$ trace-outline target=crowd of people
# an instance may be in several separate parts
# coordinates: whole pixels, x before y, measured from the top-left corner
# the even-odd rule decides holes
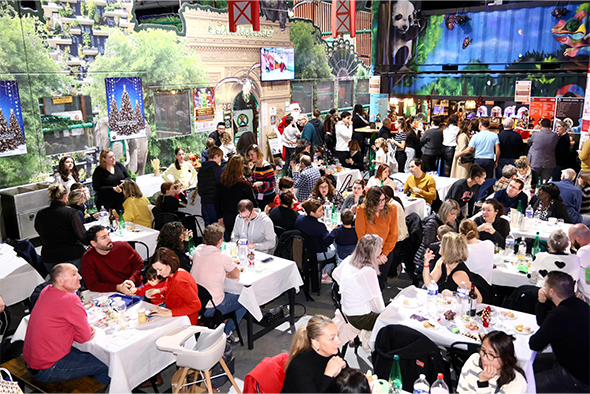
[[[511,119],[504,119],[502,130],[490,130],[490,120],[433,117],[429,125],[420,118],[387,117],[374,142],[357,130],[370,124],[361,105],[356,105],[352,113],[333,110],[322,123],[320,111],[313,111],[313,118],[285,116],[282,137],[285,150],[283,172],[277,170],[275,162],[266,160],[262,149],[248,132],[237,141],[236,149],[222,122],[210,136],[198,173],[186,159],[184,149],[175,149],[175,161],[164,173],[160,192],[154,203],[161,212],[175,213],[182,219],[179,209],[186,201],[186,190],[197,181],[204,222],[203,241],[190,256],[186,250],[190,232],[178,221],[167,222],[160,230],[158,245],[143,279],[144,261],[127,242],[112,242],[107,228],[97,224],[86,230],[84,224],[95,219],[87,213],[88,191],[80,184],[72,157],[60,159],[56,183],[48,188],[51,205],[37,214],[35,225],[43,245],[41,255],[50,275],[50,284],[42,291],[27,332],[24,357],[35,379],[46,381],[89,375],[102,382],[109,382],[102,364],[71,347],[72,341],[87,342],[94,333],[81,312],[79,299],[71,295],[83,284],[91,291],[141,295],[168,308],[155,311],[158,316],[186,316],[196,325],[200,312],[212,317],[216,307],[224,313],[236,312],[238,323],[247,312],[235,295],[223,292],[226,278],[238,279],[241,273],[229,256],[220,250],[222,243],[246,239],[251,250],[272,254],[284,234],[298,230],[307,242],[313,242],[318,263],[322,268],[322,283],[338,282],[344,314],[355,329],[371,331],[385,304],[382,293],[389,277],[397,277],[403,269],[417,286],[436,283],[441,292],[455,292],[461,286],[474,284],[479,301],[489,301],[494,250],[506,247],[511,225],[503,216],[512,210],[532,211],[532,218],[548,221],[552,217],[574,225],[566,232],[558,230],[551,234],[547,252],[537,254],[528,276],[538,295],[537,318],[541,329],[530,338],[531,350],[542,350],[550,343],[555,358],[534,364],[538,389],[588,390],[590,347],[588,339],[589,309],[590,286],[584,269],[590,264],[590,140],[579,151],[580,167],[570,158],[576,150],[559,120],[553,133],[550,120],[545,118],[525,144]],[[340,344],[337,326],[326,316],[315,316],[295,336],[287,364],[283,392],[325,392],[358,378],[338,355]],[[484,338],[480,351],[468,358],[459,380],[459,391],[526,392],[526,378],[516,362],[512,341],[504,332],[491,332]],[[123,214],[125,220],[151,228],[150,202],[110,150],[103,150],[92,178],[96,207]],[[365,171],[367,180],[356,180],[349,190],[338,190],[334,177],[324,171],[323,165],[337,160],[340,165]],[[409,173],[402,192],[412,198],[423,199],[430,214],[418,221],[406,213],[393,177],[396,171]],[[47,316],[47,304],[62,302],[62,314],[74,314],[66,329],[54,323],[65,316]],[[440,196],[436,182],[439,176],[457,178],[445,196]],[[87,357],[88,369],[77,371],[55,367]],[[199,299],[199,286],[211,293],[211,301],[204,306]],[[235,341],[233,322],[228,321],[226,332],[229,341]],[[562,266],[552,263],[557,255],[567,261]],[[354,385],[364,388],[362,379]]]

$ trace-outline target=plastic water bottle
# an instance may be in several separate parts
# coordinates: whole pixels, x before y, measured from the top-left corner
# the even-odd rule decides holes
[[[510,232],[506,239],[505,243],[506,241],[505,251],[507,252],[508,256],[512,256],[514,254],[515,240],[515,239],[511,233]]]
[[[438,301],[438,287],[437,283],[433,280],[431,280],[429,285],[427,287],[427,310],[429,314],[434,315],[436,314],[436,305]]]
[[[457,295],[460,307],[460,316],[463,321],[470,320],[463,317],[468,316],[469,310],[469,290],[467,286],[465,281],[462,281],[460,285],[457,290]]]
[[[325,205],[324,203],[324,218],[323,216],[324,222],[325,224],[329,224],[331,219],[332,206],[330,203],[326,203]]]
[[[99,223],[104,227],[108,227],[109,225],[109,217],[108,213],[104,207],[105,206],[101,206],[101,208],[99,212]]]
[[[522,239],[519,243],[518,247],[518,251],[517,255],[520,256],[525,256],[526,254],[527,246],[525,241],[523,240]]]
[[[428,394],[430,390],[430,386],[428,382],[425,378],[425,374],[420,374],[418,379],[414,382],[413,391],[414,394]]]
[[[240,238],[238,242],[238,259],[241,265],[246,263],[246,262],[248,258],[248,240],[245,238]]]
[[[525,212],[526,212],[526,217],[530,219],[533,217],[533,209],[531,205],[528,205],[528,206]]]
[[[432,394],[447,394],[450,392],[449,391],[448,387],[444,381],[444,376],[442,373],[438,373],[437,377],[438,379],[432,384],[430,392]]]

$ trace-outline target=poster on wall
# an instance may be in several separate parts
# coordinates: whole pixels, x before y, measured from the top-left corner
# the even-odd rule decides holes
[[[558,97],[556,105],[555,118],[562,121],[567,124],[567,129],[568,133],[580,133],[581,129],[581,124],[584,102],[584,98],[574,97]]]
[[[18,155],[27,153],[19,92],[17,81],[0,81],[0,157]]]
[[[516,81],[515,88],[515,102],[528,103],[530,100],[532,84],[532,81],[525,80],[521,81]]]
[[[190,89],[181,89],[183,90],[161,91],[153,92],[156,132],[156,138],[161,139],[172,138],[189,135],[192,133],[190,114]]]
[[[388,94],[384,93],[377,94],[370,94],[370,109],[369,122],[376,122],[383,119],[387,116],[388,104]]]
[[[55,155],[89,150],[94,147],[94,138],[92,106],[90,96],[59,96],[57,97],[48,97],[39,99],[39,104],[41,120],[41,125],[46,155]]]
[[[194,112],[195,132],[211,131],[216,129],[215,114],[215,96],[213,88],[207,87],[193,88],[193,104]]]
[[[129,77],[125,78],[105,78],[105,85],[107,98],[108,116],[109,133],[111,141],[146,137],[144,109],[143,102],[142,80],[138,77]]]
[[[529,115],[530,119],[533,123],[533,127],[537,125],[541,119],[551,119],[555,116],[556,102],[556,98],[538,97],[531,97],[529,111]]]
[[[237,110],[233,111],[233,118],[237,128],[234,137],[234,141],[237,141],[242,134],[246,132],[254,132],[253,127],[253,121],[254,115],[252,109],[247,109],[245,110]]]

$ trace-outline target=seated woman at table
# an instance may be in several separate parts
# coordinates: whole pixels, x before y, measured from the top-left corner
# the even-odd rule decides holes
[[[478,274],[484,278],[488,284],[492,285],[492,278],[494,254],[494,245],[492,241],[488,240],[481,241],[479,238],[480,234],[478,227],[475,221],[469,219],[465,219],[460,224],[459,229],[459,233],[466,239],[468,247],[468,257],[464,264],[469,268],[470,271]]]
[[[192,235],[192,231],[185,229],[182,223],[175,221],[164,224],[158,235],[157,244],[156,248],[164,247],[174,251],[178,258],[179,259],[180,267],[189,272],[190,272],[192,265],[191,259],[187,253],[187,245],[189,240]]]
[[[554,217],[559,219],[563,219],[566,223],[572,223],[566,206],[562,201],[559,188],[554,184],[548,183],[541,186],[537,193],[537,195],[531,199],[531,203],[533,210],[533,216],[535,219],[539,219],[547,221],[549,217]]]
[[[326,177],[322,175],[317,181],[311,192],[310,199],[315,199],[320,201],[322,205],[328,203],[336,205],[337,209],[340,210],[344,202],[342,195],[335,189],[330,180]]]
[[[536,255],[527,275],[531,283],[541,288],[545,286],[545,277],[548,272],[555,271],[561,271],[568,274],[576,281],[580,276],[580,258],[575,254],[568,254],[569,239],[565,232],[561,229],[557,229],[551,233],[547,242],[548,248],[548,252],[541,252]]]
[[[177,180],[181,181],[184,187],[184,188],[188,188],[195,183],[197,177],[197,173],[193,166],[191,162],[185,160],[185,151],[181,148],[176,148],[174,152],[175,156],[175,162],[161,175],[165,182],[173,182]],[[172,175],[172,178],[169,176]]]
[[[530,164],[526,156],[522,156],[514,162],[517,169],[517,178],[523,181],[524,185],[524,189],[531,189],[533,192],[536,188],[536,180],[537,182],[536,176],[531,169]]]
[[[99,217],[99,213],[95,213],[94,215],[89,215],[87,212],[87,208],[86,203],[88,194],[84,187],[77,189],[72,189],[68,195],[68,200],[67,205],[78,212],[83,223],[89,223],[95,221]]]
[[[166,296],[166,309],[158,308],[152,312],[154,316],[166,317],[188,316],[192,325],[196,325],[198,321],[198,313],[201,308],[201,303],[198,297],[198,288],[196,282],[189,272],[181,268],[178,258],[172,250],[163,247],[157,249],[150,260],[151,265],[162,278],[167,278],[168,286],[168,290]]]
[[[74,159],[70,156],[65,155],[59,160],[58,167],[58,171],[54,174],[55,183],[62,184],[65,188],[67,193],[69,193],[71,185],[75,183],[80,182],[79,177],[78,171],[75,165]]]
[[[265,210],[268,214],[272,208],[279,206],[281,204],[279,195],[281,192],[285,192],[289,191],[294,194],[295,199],[293,202],[293,210],[298,211],[302,211],[301,205],[295,196],[294,183],[293,178],[286,176],[282,176],[279,180],[278,184],[279,192],[275,197],[274,201],[270,203],[266,206]]]
[[[378,256],[380,273],[379,278],[379,283],[382,290],[384,288],[390,268],[393,263],[393,251],[397,242],[398,234],[397,209],[395,205],[388,204],[388,198],[380,187],[374,186],[367,191],[363,204],[358,207],[355,227],[359,240],[366,234],[375,234],[380,236],[383,240],[383,248],[382,253]]]
[[[338,335],[338,329],[331,319],[322,315],[314,315],[305,326],[298,329],[293,339],[288,359],[285,368],[285,377],[281,393],[320,393],[325,392],[330,383],[348,364],[338,355],[341,342]]]
[[[440,252],[441,257],[435,264],[432,270],[430,268],[430,262],[434,257],[433,252],[428,249],[424,256],[424,267],[423,274],[424,284],[427,288],[431,281],[436,281],[440,292],[444,292],[443,294],[450,292],[456,292],[461,283],[465,282],[467,288],[471,288],[470,272],[465,263],[468,257],[467,241],[459,233],[447,233],[442,237]],[[478,302],[482,302],[482,297],[478,289],[476,288]]]
[[[67,206],[68,195],[64,186],[59,184],[53,184],[48,187],[47,192],[49,197],[50,205],[37,213],[34,225],[35,229],[39,235],[42,243],[41,255],[44,263],[49,272],[55,264],[62,263],[70,263],[80,270],[82,257],[86,250],[83,244],[87,244],[86,239],[86,231],[78,211]]]
[[[352,194],[349,195],[345,200],[342,206],[342,210],[347,209],[351,209],[355,214],[358,207],[364,201],[365,188],[364,179],[357,179],[353,184],[352,190]]]
[[[510,232],[510,223],[500,216],[505,215],[505,210],[503,205],[495,199],[489,199],[484,201],[481,209],[482,215],[475,218],[474,220],[478,227],[480,240],[489,240],[496,244],[501,248],[505,248],[505,241]]]
[[[269,216],[275,227],[275,233],[276,231],[276,227],[280,227],[284,231],[295,230],[296,226],[295,224],[300,215],[299,213],[294,210],[294,205],[297,201],[295,195],[290,191],[283,191],[279,193],[280,205],[275,207],[270,210]],[[281,235],[277,233],[277,237]]]
[[[103,149],[99,155],[99,164],[94,171],[92,177],[92,182],[95,193],[95,203],[98,210],[104,207],[108,211],[114,209],[118,212],[123,209],[122,204],[124,200],[121,186],[124,180],[130,178],[129,174],[122,163],[116,161],[114,152],[109,149]]]
[[[364,163],[363,157],[359,143],[357,140],[351,140],[348,145],[349,149],[346,153],[346,157],[343,164],[341,163],[344,167],[353,169],[357,169],[361,171],[365,170],[366,166]]]
[[[307,215],[301,216],[296,220],[296,228],[306,235],[314,239],[316,248],[316,255],[318,262],[326,261],[334,257],[336,253],[335,246],[329,242],[329,233],[326,225],[318,220],[324,216],[324,207],[320,201],[315,199],[308,199],[302,205]],[[329,275],[334,267],[334,264],[326,264],[322,272],[322,282],[327,283],[332,283]]]
[[[381,237],[368,233],[359,240],[355,249],[351,256],[346,258],[333,272],[333,277],[339,285],[342,298],[342,310],[351,324],[357,329],[371,331],[379,315],[385,308],[382,294],[380,290],[378,281],[379,269],[378,257],[382,251],[383,241]]]
[[[180,200],[176,198],[177,190],[172,182],[163,182],[160,187],[160,194],[157,198],[155,205],[161,209],[163,213],[171,213],[175,214],[178,218],[182,218],[186,215],[184,213],[179,211],[180,205]]]
[[[392,187],[395,191],[396,187],[394,181],[390,177],[390,170],[388,164],[380,164],[378,167],[375,175],[371,177],[367,183],[367,189],[374,186],[378,186],[380,187],[386,185]]]
[[[423,220],[423,228],[422,241],[418,250],[414,258],[414,263],[417,268],[423,265],[424,257],[426,251],[432,243],[437,242],[437,231],[439,227],[445,224],[451,227],[455,232],[457,228],[457,218],[460,212],[460,205],[454,200],[450,199],[443,202],[437,213],[433,213]]]
[[[145,197],[136,183],[132,180],[126,180],[123,184],[123,194],[125,197],[123,204],[124,211],[123,216],[125,221],[138,224],[150,228],[152,227],[152,219],[151,212],[148,206],[150,201]]]
[[[499,393],[510,393],[519,394],[528,392],[528,386],[523,371],[518,365],[513,342],[513,337],[501,331],[491,331],[484,337],[480,350],[469,357],[462,368],[457,389],[457,394],[478,393],[486,394]]]
[[[238,325],[246,313],[246,309],[238,302],[239,294],[231,294],[224,291],[224,285],[226,278],[233,279],[239,279],[240,275],[240,270],[234,263],[230,255],[222,252],[220,248],[223,243],[224,227],[217,222],[206,227],[203,233],[203,244],[199,245],[194,252],[193,258],[194,264],[190,272],[198,284],[206,288],[212,296],[212,300],[207,305],[203,316],[212,317],[217,309],[223,314],[227,314],[232,312],[236,312],[237,323]],[[228,319],[225,328],[225,334],[234,342],[237,340],[231,334],[236,328],[232,319]]]

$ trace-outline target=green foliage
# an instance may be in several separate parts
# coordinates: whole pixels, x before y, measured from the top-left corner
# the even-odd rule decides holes
[[[86,7],[88,14],[88,18],[93,19],[95,19],[96,15],[96,10],[97,6],[95,2],[91,0],[87,0],[86,3]]]
[[[67,93],[72,78],[58,74],[61,69],[50,57],[42,37],[37,32],[43,29],[43,24],[37,17],[27,16],[19,17],[11,8],[0,8],[0,74],[6,75],[2,79],[16,79],[18,83],[28,153],[24,155],[13,156],[0,158],[0,188],[37,181],[41,173],[49,171],[45,157],[40,128],[38,98],[63,94]],[[27,69],[30,74],[25,76]],[[8,77],[12,73],[14,77]]]
[[[98,55],[89,70],[89,75],[95,75],[90,86],[84,89],[85,94],[90,94],[94,105],[98,105],[100,117],[107,116],[106,96],[104,78],[110,77],[141,76],[144,89],[144,103],[146,120],[155,131],[153,100],[147,86],[192,86],[205,84],[207,80],[198,55],[188,47],[186,39],[178,37],[174,32],[161,29],[148,29],[128,34],[113,29],[106,43],[104,55]],[[149,142],[149,151],[152,158],[158,157],[163,164],[173,162],[174,147],[184,147],[187,151],[200,152],[204,148],[207,135],[203,138],[191,136],[173,139],[157,140],[154,131]],[[149,158],[147,171],[151,170]]]
[[[359,79],[364,79],[369,78],[369,72],[362,62],[361,63],[357,69],[356,76]]]
[[[295,58],[295,75],[297,79],[334,79],[329,66],[326,50],[326,43],[322,40],[320,30],[309,21],[297,20],[293,20],[290,26],[290,40],[293,42],[296,55]]]
[[[425,64],[429,54],[435,47],[442,35],[444,23],[444,15],[434,15],[429,17],[427,26],[425,32],[418,37],[416,41],[414,62],[417,64]]]
[[[86,48],[90,48],[91,40],[90,35],[88,32],[84,32],[83,35],[83,47]]]
[[[87,15],[86,3],[83,1],[81,2],[80,3],[80,12],[81,16],[86,17]]]
[[[68,2],[63,8],[59,10],[59,15],[62,17],[69,17],[73,15],[73,12]]]

